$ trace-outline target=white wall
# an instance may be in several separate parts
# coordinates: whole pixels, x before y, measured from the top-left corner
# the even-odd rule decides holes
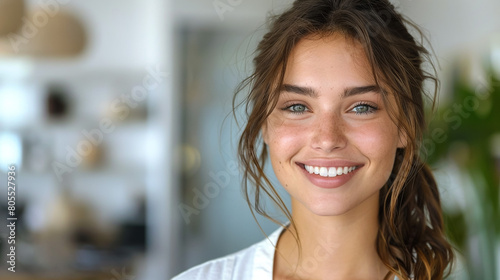
[[[466,67],[465,74],[472,84],[484,81],[484,70],[492,60],[492,53],[496,43],[496,53],[500,48],[498,38],[500,34],[500,18],[498,14],[500,10],[500,1],[492,0],[469,1],[465,0],[441,0],[437,1],[427,0],[393,0],[400,7],[401,11],[425,30],[430,39],[440,65],[439,76],[442,81],[442,89],[441,94],[446,100],[452,88],[450,84],[453,72],[457,70],[456,66]],[[499,58],[495,63],[500,64]],[[497,69],[500,69],[500,65],[496,65]]]
[[[89,38],[89,45],[82,57],[74,61],[83,69],[91,69],[134,70],[138,69],[143,70],[145,66],[153,64],[165,57],[164,44],[161,40],[161,32],[163,27],[158,24],[165,20],[167,11],[157,10],[158,3],[168,2],[164,0],[85,0],[66,0],[61,2],[60,7],[72,13],[85,25]],[[34,0],[27,0],[28,11],[38,8],[45,1]]]
[[[424,0],[415,1],[413,0],[400,0],[400,5],[402,12],[429,31],[432,42],[439,57],[446,58],[459,52],[465,49],[480,50],[484,48],[493,33],[500,33],[500,17],[497,15],[500,10],[500,1],[492,0],[469,1],[465,0],[442,0],[438,1]]]

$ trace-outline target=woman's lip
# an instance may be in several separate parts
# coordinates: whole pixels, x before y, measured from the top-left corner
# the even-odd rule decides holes
[[[345,165],[348,166],[356,166],[358,167],[347,174],[339,175],[335,177],[323,177],[319,175],[312,173],[312,174],[307,171],[302,163],[297,163],[297,164],[305,175],[306,178],[314,185],[321,188],[327,189],[331,189],[338,188],[346,184],[364,165],[357,166],[357,165]]]
[[[353,166],[360,167],[364,165],[364,164],[357,162],[346,160],[337,160],[317,159],[311,159],[313,160],[308,160],[304,161],[296,162],[297,164],[302,166],[303,167],[304,165],[322,167],[349,167]]]

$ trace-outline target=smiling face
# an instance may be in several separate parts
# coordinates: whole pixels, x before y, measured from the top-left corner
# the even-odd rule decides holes
[[[379,191],[387,181],[391,173],[397,148],[403,147],[405,140],[400,137],[397,126],[391,119],[383,99],[383,90],[376,85],[369,63],[359,43],[340,34],[335,34],[327,37],[308,37],[300,41],[294,48],[289,57],[282,88],[276,107],[268,118],[262,130],[264,140],[268,147],[271,161],[275,174],[292,198],[292,205],[297,205],[317,215],[326,216],[342,215],[354,209],[361,209],[377,211]],[[394,98],[388,96],[389,103]]]

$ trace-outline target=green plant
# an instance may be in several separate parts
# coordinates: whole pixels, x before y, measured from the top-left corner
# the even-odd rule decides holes
[[[464,186],[468,195],[463,209],[453,211],[445,208],[445,222],[449,237],[465,258],[467,272],[470,279],[500,279],[496,267],[499,257],[497,251],[499,244],[500,209],[499,211],[500,197],[499,186],[500,162],[499,155],[494,153],[494,149],[498,149],[500,145],[500,82],[491,71],[487,83],[473,88],[457,75],[454,80],[452,98],[451,102],[445,106],[439,106],[439,109],[435,112],[423,144],[423,155],[431,165],[444,161],[455,164],[460,170],[460,176],[471,178],[472,186]],[[445,195],[442,200],[449,199]]]

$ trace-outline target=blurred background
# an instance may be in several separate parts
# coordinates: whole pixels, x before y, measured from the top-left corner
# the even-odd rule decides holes
[[[265,19],[271,13],[279,13],[293,1],[265,0],[0,0],[0,187],[0,218],[0,279],[142,279],[168,279],[191,266],[244,248],[264,238],[242,197],[236,150],[239,128],[231,114],[231,102],[235,87],[251,70],[252,52],[266,28]],[[461,254],[453,279],[500,279],[500,221],[499,200],[500,148],[500,84],[500,3],[496,0],[465,1],[393,0],[399,10],[424,28],[434,49],[442,83],[438,105],[423,146],[423,155],[433,166],[440,185],[447,226],[451,239]],[[10,251],[7,200],[8,179],[16,183],[16,274],[7,270]],[[262,229],[269,235],[277,226],[261,218]],[[11,166],[16,168],[14,176],[8,173]]]

